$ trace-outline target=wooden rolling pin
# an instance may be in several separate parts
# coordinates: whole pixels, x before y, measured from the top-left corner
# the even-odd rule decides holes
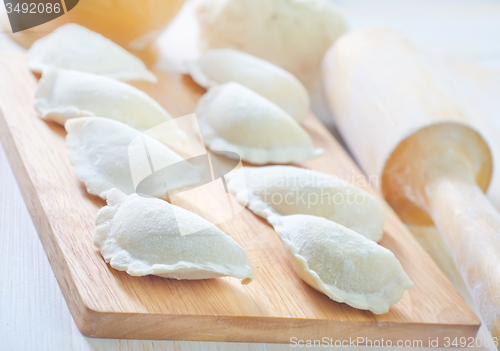
[[[431,67],[405,39],[395,31],[377,28],[361,30],[349,33],[338,40],[325,56],[322,69],[322,77],[325,94],[341,134],[360,165],[368,175],[379,175],[378,186],[386,199],[403,220],[416,224],[435,224],[445,237],[456,264],[484,320],[494,337],[500,337],[500,216],[483,193],[489,184],[492,171],[492,160],[489,148],[479,133],[472,128],[472,121],[448,95],[445,90],[433,76]]]

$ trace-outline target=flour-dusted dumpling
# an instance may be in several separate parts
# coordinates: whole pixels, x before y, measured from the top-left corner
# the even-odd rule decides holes
[[[388,313],[389,308],[401,299],[405,290],[411,288],[413,284],[392,252],[359,234],[341,225],[320,217],[305,215],[291,215],[289,216],[270,216],[268,220],[280,236],[286,248],[294,269],[301,278],[312,287],[338,302],[342,302],[359,309],[368,310],[376,314]]]
[[[28,68],[34,72],[39,73],[50,67],[63,68],[93,73],[124,81],[130,81],[141,80],[151,82],[157,82],[156,76],[148,70],[142,61],[115,43],[99,34],[79,25],[70,23],[60,27],[50,34],[36,41],[28,51]]]
[[[93,74],[63,69],[47,69],[40,80],[35,93],[34,106],[43,117],[63,125],[67,119],[84,116],[95,116],[111,118],[129,125],[137,129],[146,130],[173,119],[155,100],[145,93],[134,87],[122,82]],[[179,134],[183,133],[179,129]]]
[[[230,151],[239,155],[241,159],[255,164],[278,163],[299,163],[319,155],[324,151],[314,148],[312,140],[305,130],[289,115],[276,105],[260,95],[238,83],[230,82],[212,88],[199,100],[196,113],[205,144],[214,152]]]
[[[300,122],[306,117],[309,110],[310,100],[307,90],[295,76],[281,68],[269,62],[240,51],[229,49],[215,49],[204,53],[199,59],[188,63],[190,74],[197,83],[205,88],[233,81],[241,84],[263,96],[280,107],[295,119]]]
[[[312,170],[290,166],[268,166],[264,167],[244,167],[226,176],[229,191],[236,197],[239,202],[261,217],[266,218],[270,215],[283,215],[304,214],[318,216],[334,221],[374,241],[379,241],[383,235],[384,216],[382,206],[371,194],[336,177]]]
[[[172,165],[177,164],[177,168],[169,170],[174,174],[157,173],[158,179],[149,178],[148,195],[165,198],[167,192],[196,184],[204,178],[203,169],[193,166],[182,157],[157,140],[122,123],[107,118],[93,117],[82,117],[68,120],[64,125],[67,132],[66,141],[69,160],[73,164],[76,177],[85,184],[89,193],[106,199],[108,191],[115,187],[126,194],[136,193],[136,186],[154,172]],[[165,184],[164,178],[169,179],[169,184]],[[155,169],[151,170],[149,160]]]
[[[229,276],[241,279],[243,284],[249,284],[253,278],[253,273],[246,253],[240,245],[214,225],[193,213],[162,200],[142,197],[136,194],[128,196],[113,188],[107,197],[108,206],[104,207],[97,213],[94,243],[99,249],[105,260],[115,269],[124,271],[133,276],[155,275],[166,278],[185,279],[206,279]]]
[[[200,44],[204,50],[219,48],[231,48],[243,51],[269,61],[292,73],[303,82],[306,86],[310,86],[319,76],[319,66],[325,52],[337,38],[347,30],[344,20],[336,11],[329,0],[200,0],[197,9],[197,17],[200,27]]]

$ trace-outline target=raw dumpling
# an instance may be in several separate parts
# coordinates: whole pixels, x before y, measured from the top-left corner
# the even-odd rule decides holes
[[[109,193],[107,205],[97,212],[94,243],[99,249],[106,262],[110,263],[111,267],[134,276],[155,275],[166,278],[183,279],[207,279],[227,276],[231,276],[242,280],[242,285],[252,282],[253,275],[246,252],[231,238],[214,225],[193,213],[162,200],[142,197],[136,194],[128,196],[113,188]]]
[[[95,116],[111,118],[141,130],[146,130],[173,119],[155,100],[145,93],[134,87],[125,83],[93,74],[69,70],[47,69],[40,80],[35,93],[35,100],[34,105],[43,117],[62,125],[70,118],[85,116]]]
[[[253,91],[236,82],[231,82],[211,88],[199,101],[196,113],[205,144],[214,152],[220,152],[229,151],[238,154],[242,160],[256,164],[277,163],[298,163],[320,155],[323,151],[314,147],[311,139],[305,130],[290,116],[276,105]]]
[[[189,62],[188,66],[192,77],[198,84],[207,89],[217,85],[233,81],[241,84],[261,95],[277,105],[299,122],[305,118],[309,110],[310,100],[307,90],[295,76],[281,68],[271,63],[240,51],[229,49],[215,49],[204,53],[197,61]]]
[[[175,170],[180,174],[172,174],[168,177],[171,181],[168,186],[160,179],[155,183],[155,179],[150,179],[150,184],[158,184],[155,188],[149,190],[148,195],[165,198],[168,191],[196,184],[204,177],[203,170],[190,164],[183,158],[159,141],[124,124],[107,118],[93,117],[82,117],[68,120],[64,125],[67,132],[66,141],[69,160],[73,164],[76,177],[85,184],[89,193],[106,199],[108,191],[115,187],[126,194],[136,193],[136,186],[145,178],[153,173],[170,165],[177,164],[182,165]],[[144,145],[146,145],[154,170],[151,169]],[[165,174],[157,173],[158,177],[165,178]]]
[[[293,268],[302,279],[312,287],[338,302],[342,302],[359,309],[368,310],[376,314],[388,313],[389,308],[401,299],[405,290],[411,288],[413,284],[392,252],[387,249],[343,226],[320,217],[305,215],[291,215],[289,216],[270,216],[268,219],[282,239],[292,263]]]
[[[291,166],[268,166],[264,167],[245,167],[226,176],[228,189],[243,206],[247,205],[249,209],[259,216],[266,218],[270,215],[281,215],[304,214],[318,216],[334,221],[374,241],[379,241],[383,235],[384,216],[382,207],[376,199],[367,192],[336,177],[315,171]],[[240,172],[244,172],[244,176],[241,176]]]
[[[231,48],[243,51],[271,62],[283,68],[297,77],[307,86],[311,86],[319,77],[319,66],[325,52],[337,38],[347,30],[344,20],[335,10],[329,0],[200,0],[197,10],[197,17],[200,28],[199,32],[202,49],[206,50],[218,48]]]
[[[36,41],[28,51],[28,68],[34,72],[41,73],[48,67],[63,68],[93,73],[124,81],[130,81],[141,80],[151,82],[157,82],[156,76],[148,70],[142,61],[115,43],[99,34],[79,25],[71,23],[60,27],[50,34]]]

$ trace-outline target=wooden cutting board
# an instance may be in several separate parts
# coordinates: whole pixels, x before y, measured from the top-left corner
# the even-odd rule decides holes
[[[424,346],[437,338],[442,346],[445,337],[473,337],[481,322],[389,207],[384,203],[386,220],[381,244],[394,252],[415,285],[386,315],[376,315],[335,302],[311,288],[299,279],[288,262],[284,248],[272,227],[246,209],[218,226],[242,246],[248,254],[256,279],[246,287],[233,277],[198,281],[179,281],[150,276],[133,277],[108,267],[92,242],[95,214],[105,202],[86,193],[85,186],[76,179],[66,154],[64,128],[39,118],[32,106],[36,79],[27,69],[25,55],[2,53],[0,57],[0,137],[54,272],[77,325],[83,334],[90,337],[288,343],[292,337],[297,340],[367,338],[371,340],[421,340]],[[351,159],[319,121],[311,114],[303,124],[317,145],[327,150],[322,157],[308,162],[302,166],[338,176],[355,184],[363,183],[362,175]],[[187,76],[158,71],[159,84],[144,83],[136,85],[151,95],[175,117],[193,113],[198,98],[205,92]]]

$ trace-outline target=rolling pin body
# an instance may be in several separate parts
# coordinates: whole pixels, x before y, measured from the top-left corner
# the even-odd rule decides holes
[[[490,150],[481,135],[474,130],[472,120],[448,95],[445,89],[433,75],[429,65],[406,40],[396,32],[388,29],[364,29],[342,36],[327,53],[323,61],[322,76],[325,93],[338,127],[349,148],[367,174],[380,176],[379,186],[385,198],[403,220],[416,224],[435,224],[444,236],[472,296],[494,337],[500,337],[500,216],[484,195],[492,174],[492,160]]]

